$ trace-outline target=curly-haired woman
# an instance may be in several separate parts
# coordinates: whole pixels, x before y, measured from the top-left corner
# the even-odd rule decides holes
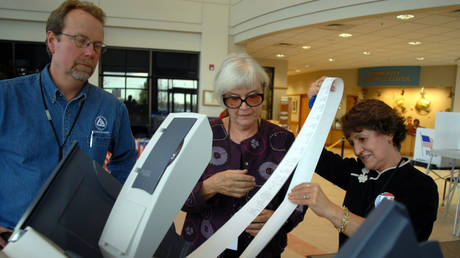
[[[437,186],[432,178],[413,167],[408,159],[402,157],[400,153],[401,143],[407,134],[403,118],[389,106],[382,101],[372,99],[362,101],[353,107],[341,120],[343,131],[353,148],[357,158],[343,158],[331,152],[324,150],[317,165],[316,172],[329,181],[346,191],[342,208],[330,201],[321,189],[320,185],[313,183],[303,183],[294,187],[289,195],[289,199],[295,204],[306,205],[318,215],[327,219],[337,228],[340,234],[339,239],[340,245],[357,230],[371,211],[385,198],[397,201],[405,205],[419,242],[427,240],[431,233],[437,216],[438,198]],[[309,94],[311,96],[317,93],[323,78],[312,84]]]

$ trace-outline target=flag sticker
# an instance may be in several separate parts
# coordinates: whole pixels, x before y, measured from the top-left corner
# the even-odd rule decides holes
[[[432,141],[430,137],[425,135],[422,135],[422,141],[423,147],[426,147],[432,149],[433,142]]]

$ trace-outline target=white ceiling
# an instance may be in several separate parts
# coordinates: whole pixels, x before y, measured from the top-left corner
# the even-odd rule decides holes
[[[460,57],[460,5],[448,7],[409,11],[371,16],[335,21],[287,30],[274,33],[249,40],[244,43],[248,54],[256,58],[271,59],[283,59],[288,61],[288,75],[324,70],[357,68],[364,67],[418,65],[422,66],[439,65],[456,65],[456,59]],[[395,17],[400,14],[413,14],[415,18],[408,20],[400,20]],[[352,38],[341,38],[337,36],[341,33],[352,33]],[[407,44],[411,41],[421,41],[420,45],[414,46]],[[307,50],[301,48],[306,44],[312,47]],[[284,58],[277,58],[276,54],[285,54]],[[368,51],[371,55],[364,55],[363,51]],[[415,59],[418,57],[424,57],[422,61]],[[335,62],[330,62],[328,58],[334,58]]]

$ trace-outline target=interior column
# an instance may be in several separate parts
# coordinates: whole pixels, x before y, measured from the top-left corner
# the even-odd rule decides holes
[[[452,108],[454,112],[460,112],[460,57],[456,59],[457,68],[456,81],[454,89],[455,96],[454,101],[452,105]]]

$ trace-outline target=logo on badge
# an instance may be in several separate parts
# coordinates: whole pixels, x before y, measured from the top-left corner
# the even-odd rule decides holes
[[[107,119],[103,116],[98,116],[97,118],[96,116],[95,122],[95,126],[98,130],[103,131],[105,128],[106,130],[107,124]]]
[[[375,205],[376,208],[384,199],[393,200],[395,199],[395,197],[392,193],[386,192],[379,194],[376,198],[374,203]]]

